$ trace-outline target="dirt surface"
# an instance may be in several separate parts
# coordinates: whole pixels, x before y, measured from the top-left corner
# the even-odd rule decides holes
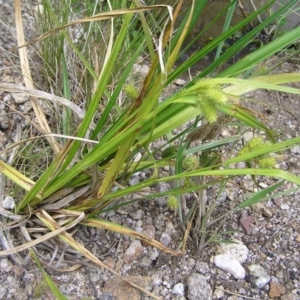
[[[163,299],[228,299],[232,300],[255,299],[270,299],[293,300],[300,299],[300,198],[300,191],[288,195],[279,195],[262,203],[227,216],[222,221],[209,228],[223,234],[219,237],[235,239],[236,244],[230,245],[211,243],[200,249],[196,242],[202,239],[200,233],[194,231],[192,237],[188,240],[186,254],[177,257],[168,255],[128,237],[119,234],[91,228],[81,228],[74,234],[75,238],[107,265],[129,280],[141,286]],[[51,277],[68,299],[124,299],[151,299],[129,285],[113,276],[110,272],[95,266],[67,248],[51,249],[51,245],[44,245],[39,251]],[[185,230],[180,226],[178,217],[166,204],[165,198],[157,198],[152,201],[138,203],[107,214],[106,219],[127,226],[158,240],[166,246],[177,249],[182,239]],[[21,259],[4,256],[0,258],[0,299],[55,299],[48,290],[39,270],[26,253],[21,253]],[[249,108],[258,112],[263,121],[278,133],[278,140],[299,136],[300,128],[299,96],[266,91],[246,94]],[[1,6],[0,15],[0,74],[1,82],[23,84],[17,52],[10,51],[16,44],[16,37],[14,25],[13,1],[0,1]],[[4,149],[15,140],[19,130],[24,132],[28,125],[28,117],[33,119],[33,112],[28,98],[0,91],[0,150]],[[242,201],[242,196],[251,190],[268,187],[277,181],[276,179],[258,178],[257,188],[248,174],[228,183],[224,193],[220,195],[213,219]],[[283,152],[277,166],[299,176],[300,170],[300,146]],[[275,70],[280,73],[299,72],[298,60],[285,62]],[[24,4],[24,27],[30,37],[33,17],[28,6]],[[11,239],[15,246],[22,244],[17,231],[0,231],[1,242],[3,234]],[[153,187],[147,192],[166,191],[171,188],[169,184],[161,183]],[[236,128],[232,126],[224,129],[221,133],[222,138],[238,133]],[[132,185],[150,176],[148,172],[142,172],[130,181]],[[207,191],[209,203],[215,197],[216,191],[211,186]],[[63,271],[76,264],[83,264],[81,268],[68,272]],[[241,136],[247,141],[252,137],[252,132],[242,132]],[[281,191],[296,188],[291,183],[285,183]],[[8,161],[11,153],[1,153],[1,159]],[[227,155],[236,150],[224,147],[223,152]],[[160,176],[168,175],[168,169],[163,169]],[[194,201],[193,195],[186,195],[188,201]],[[8,186],[5,190],[5,196],[10,192]],[[252,98],[259,102],[250,103]]]

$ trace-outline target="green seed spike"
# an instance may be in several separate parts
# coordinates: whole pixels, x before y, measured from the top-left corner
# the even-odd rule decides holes
[[[205,97],[214,105],[216,104],[221,105],[226,104],[228,101],[228,97],[220,90],[216,88],[213,88],[206,90],[204,94],[203,92],[204,97]]]
[[[203,168],[204,168],[216,165],[217,164],[221,161],[221,156],[218,152],[212,151],[203,151],[201,155],[199,157],[199,165]]]
[[[188,156],[184,158],[182,165],[184,169],[189,170],[194,170],[198,168],[199,164],[198,157],[194,155],[190,155],[192,156]]]
[[[168,195],[167,201],[167,205],[170,209],[175,210],[178,208],[178,201],[176,197],[172,195],[170,195],[169,197]]]
[[[250,151],[251,150],[256,149],[261,147],[264,146],[264,142],[262,138],[259,136],[252,138],[248,143],[247,145]]]
[[[263,158],[258,161],[258,164],[260,168],[273,168],[277,162],[275,158],[275,157],[268,156]]]
[[[223,128],[229,122],[232,120],[232,117],[227,115],[220,115],[215,123],[211,124],[206,124],[202,126],[197,128],[193,131],[189,133],[186,140],[188,140],[191,142],[198,140],[202,141],[205,140],[212,140],[218,136]]]
[[[162,151],[161,156],[164,159],[172,156],[176,154],[178,150],[178,147],[176,146],[171,146]]]
[[[137,98],[139,93],[137,89],[132,85],[128,85],[130,84],[126,85],[125,84],[124,89],[125,93],[132,99],[136,99]]]
[[[204,97],[199,97],[199,103],[204,116],[208,122],[208,123],[212,123],[216,122],[218,115],[218,113],[216,109],[212,103],[207,99]]]

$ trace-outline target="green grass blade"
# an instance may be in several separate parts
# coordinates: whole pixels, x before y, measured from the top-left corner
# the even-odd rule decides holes
[[[264,61],[269,57],[299,40],[300,32],[300,27],[296,27],[296,28],[286,33],[282,36],[262,47],[250,54],[243,58],[237,63],[231,66],[222,72],[217,76],[222,77],[236,77],[242,73],[255,66],[260,62]]]
[[[297,176],[285,171],[277,169],[266,169],[246,168],[244,169],[236,169],[216,170],[212,170],[202,171],[200,170],[188,172],[183,175],[177,175],[173,176],[174,178],[175,179],[184,177],[201,176],[225,176],[243,175],[266,176],[270,177],[279,178],[289,181],[298,185],[300,185],[300,177]],[[171,178],[165,178],[165,180],[169,180]]]
[[[239,209],[247,207],[255,204],[262,201],[262,198],[271,193],[275,190],[281,186],[282,186],[285,181],[284,180],[280,180],[280,181],[256,193],[251,197],[236,207],[236,209]]]
[[[132,16],[127,14],[124,18],[124,22],[119,33],[114,43],[110,56],[102,71],[102,74],[97,83],[96,91],[91,100],[84,119],[81,124],[76,135],[78,137],[83,137],[88,129],[90,125],[94,115],[98,108],[99,103],[104,92],[105,91],[113,70],[115,64],[119,54],[123,46],[124,42],[127,32]],[[81,142],[75,141],[72,147],[69,152],[67,157],[61,169],[64,170],[70,163],[73,159],[77,152],[80,146]]]
[[[26,176],[19,172],[17,170],[6,163],[4,161],[0,160],[0,169],[1,173],[10,179],[19,186],[23,188],[27,191],[29,191],[35,184],[35,182],[28,178]],[[39,197],[41,196],[40,194]]]
[[[54,282],[46,272],[42,266],[38,258],[35,253],[31,248],[30,250],[30,254],[32,258],[33,258],[42,274],[51,291],[56,298],[56,299],[61,300],[68,300],[68,299],[64,294],[60,292],[58,288]]]
[[[65,57],[64,51],[62,54],[62,74],[63,86],[63,90],[64,98],[68,99],[69,101],[71,98],[70,91],[68,74],[66,62]],[[63,108],[62,115],[62,120],[63,134],[66,135],[70,135],[71,133],[71,122],[72,112],[70,108],[64,106]]]
[[[254,158],[259,156],[268,154],[270,153],[274,153],[286,150],[291,148],[296,145],[300,143],[300,137],[296,137],[282,142],[278,142],[274,144],[267,146],[262,147],[256,150],[254,150],[249,153],[244,154],[230,159],[224,162],[224,164],[229,165],[235,163],[246,161],[248,161]]]
[[[200,50],[195,53],[187,60],[172,72],[168,78],[167,85],[177,78],[189,68],[195,65],[200,60],[208,54],[212,52],[220,43],[233,35],[242,28],[248,24],[258,16],[261,13],[272,5],[276,1],[274,0],[259,9],[244,20],[231,28],[226,32],[217,37],[211,42],[206,45]],[[194,82],[192,80],[188,86]],[[214,69],[215,65],[211,68]],[[205,74],[208,74],[207,70]]]
[[[109,115],[111,111],[114,106],[115,102],[120,94],[120,92],[131,70],[134,63],[137,59],[141,51],[144,47],[144,43],[140,43],[140,45],[132,56],[132,58],[126,67],[113,93],[110,98],[108,103],[105,108],[98,123],[97,123],[96,127],[91,136],[91,139],[96,139],[97,136],[101,131],[104,125],[107,121]],[[121,116],[120,119],[122,119]]]
[[[232,5],[228,8],[228,13],[227,11],[226,17],[223,28],[222,33],[222,34],[228,31],[232,20],[232,18],[234,14],[237,2],[238,1],[232,0],[231,1]],[[222,40],[218,46],[215,57],[215,61],[219,58],[223,48],[225,40]]]

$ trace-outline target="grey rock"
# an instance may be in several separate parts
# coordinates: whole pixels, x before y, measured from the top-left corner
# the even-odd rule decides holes
[[[173,288],[172,293],[173,294],[181,296],[184,296],[184,285],[182,283],[178,283],[176,284],[175,284]]]
[[[150,248],[149,251],[149,256],[151,260],[156,260],[159,255],[159,254],[158,250],[154,247],[152,248]]]
[[[133,220],[140,220],[144,214],[144,213],[143,211],[139,209],[140,210],[135,211],[131,213],[130,212],[130,216],[131,216]]]
[[[292,148],[291,147],[290,152],[293,154],[300,154],[300,146],[296,146]]]
[[[204,275],[210,273],[210,269],[208,263],[197,261],[195,266],[195,270],[200,273]]]
[[[249,269],[250,274],[256,277],[258,277],[262,276],[267,275],[267,273],[265,269],[261,266],[258,264],[252,264],[248,266],[248,271]]]
[[[171,241],[171,237],[166,233],[162,233],[162,235],[160,239],[161,244],[162,244],[167,247],[170,243]]]
[[[244,140],[246,143],[250,141],[254,136],[253,132],[251,131],[252,132],[248,132],[250,131],[246,132],[242,135]]]
[[[170,236],[171,236],[176,233],[176,229],[174,228],[174,224],[171,222],[167,222],[165,226],[165,228],[164,232],[168,234]]]
[[[267,275],[265,275],[258,277],[255,281],[255,283],[258,288],[262,288],[267,284],[270,282],[271,278],[271,277]]]
[[[223,191],[219,196],[216,202],[216,205],[220,205],[226,200],[227,196],[227,195],[226,191]]]
[[[29,100],[29,99],[28,95],[20,93],[13,93],[11,94],[13,98],[17,104],[21,104],[24,103]]]
[[[206,281],[206,278],[202,275],[195,273],[194,273],[188,278],[187,282],[188,290],[188,299],[191,300],[211,300],[212,298],[212,290],[210,286]]]
[[[25,102],[22,106],[22,107],[19,108],[24,112],[22,113],[28,113],[32,108],[31,102],[29,101]]]
[[[7,294],[7,290],[4,286],[0,286],[0,299],[5,299],[5,297]]]
[[[14,273],[16,278],[22,278],[25,272],[25,268],[22,266],[15,266],[13,270]]]
[[[111,295],[113,294],[107,293],[103,293],[99,298],[99,300],[114,300],[113,296]]]
[[[263,288],[266,284],[270,282],[271,278],[267,273],[265,269],[261,266],[257,264],[252,264],[248,266],[249,273],[257,278],[255,281],[256,286],[259,288]]]
[[[143,252],[143,248],[140,241],[134,240],[126,251],[124,255],[124,260],[126,263],[130,263],[137,259],[141,256]]]
[[[3,98],[3,102],[8,103],[10,102],[12,97],[11,94],[6,94]]]
[[[151,265],[153,260],[150,258],[146,256],[144,257],[139,261],[139,265],[143,268],[149,268]]]
[[[106,212],[106,217],[112,217],[116,215],[116,211],[113,209],[111,209]]]
[[[163,283],[162,282],[161,278],[154,278],[152,282],[152,285],[155,286],[159,286]]]
[[[154,226],[152,225],[145,225],[143,229],[143,233],[148,236],[148,237],[152,239],[153,238],[154,238],[156,230]]]
[[[140,179],[139,176],[133,176],[129,181],[129,185],[132,186],[133,186],[139,183]]]
[[[13,266],[11,262],[8,259],[4,258],[2,260],[1,258],[0,265],[0,269],[1,273],[7,273],[12,271],[13,270]]]
[[[0,112],[0,128],[4,130],[8,129],[9,127],[9,119],[7,115],[6,116],[5,112]]]
[[[157,184],[157,188],[160,193],[165,192],[169,190],[170,190],[170,186],[169,184],[164,182],[161,182]]]
[[[224,287],[222,286],[217,286],[213,294],[213,299],[221,299],[224,295],[225,294],[224,291]]]
[[[293,294],[284,294],[286,295],[282,295],[280,299],[281,300],[295,300],[299,299],[297,295]]]

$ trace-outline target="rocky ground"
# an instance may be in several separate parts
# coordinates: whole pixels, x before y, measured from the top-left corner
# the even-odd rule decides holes
[[[236,244],[209,244],[202,249],[197,246],[197,232],[188,240],[186,254],[176,257],[170,256],[131,238],[102,230],[81,227],[75,234],[76,239],[85,245],[89,250],[106,264],[123,276],[163,299],[186,299],[190,300],[219,299],[237,300],[248,299],[270,299],[293,300],[300,299],[300,216],[300,191],[289,195],[280,195],[255,206],[232,214],[224,219],[218,231],[234,240]],[[60,254],[61,261],[52,262],[53,249],[49,251],[49,246],[41,250],[44,261],[51,265],[47,270],[61,291],[70,299],[124,299],[151,299],[126,283],[116,278],[109,272],[99,268],[65,248],[65,254]],[[174,249],[178,247],[184,233],[178,221],[178,216],[166,206],[165,199],[158,198],[148,202],[137,203],[108,214],[106,219],[130,227],[158,240],[163,244]],[[37,266],[28,257],[21,266],[9,257],[0,257],[0,299],[54,299],[47,287]],[[260,91],[245,95],[249,100],[253,98],[265,104],[255,103],[248,104],[252,109],[259,111],[268,125],[279,133],[278,140],[299,136],[300,115],[299,106],[300,97],[281,93]],[[0,82],[22,84],[22,80],[17,52],[9,52],[16,43],[14,24],[13,1],[0,1],[1,8],[0,13]],[[32,109],[28,98],[0,91],[0,150],[4,149],[14,141],[18,129],[25,128],[26,116],[32,116]],[[215,216],[233,207],[241,196],[254,187],[250,176],[241,176],[234,182],[227,184],[225,192],[221,195]],[[283,169],[300,176],[300,145],[284,153],[277,165]],[[285,62],[275,72],[300,72],[297,60]],[[24,4],[24,27],[29,33],[33,18],[28,7]],[[151,188],[150,192],[170,190],[169,184],[161,183]],[[265,188],[274,183],[274,179],[258,178],[260,188]],[[67,267],[78,263],[84,264],[81,268],[68,272],[63,272]],[[137,177],[132,179],[131,185],[145,178],[150,174],[140,173]],[[221,134],[224,138],[232,133],[232,128],[224,128]],[[245,132],[242,137],[248,141],[251,137],[253,132]],[[286,183],[282,190],[295,188],[292,184]],[[18,243],[17,236],[12,230],[12,240]],[[213,197],[214,192],[212,188],[207,191],[209,197]],[[9,156],[2,155],[3,160]]]

